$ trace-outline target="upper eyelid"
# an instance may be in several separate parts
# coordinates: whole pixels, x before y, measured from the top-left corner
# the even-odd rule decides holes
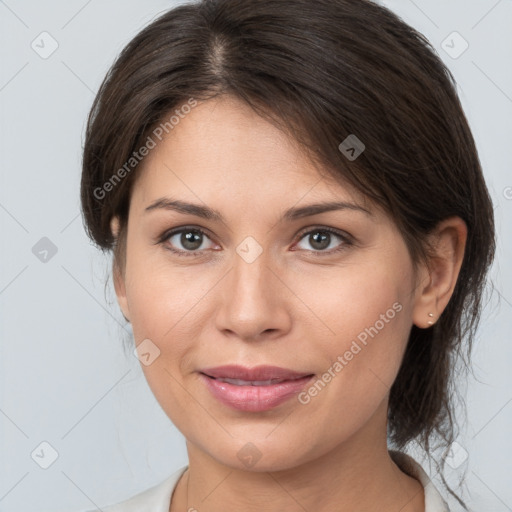
[[[297,236],[301,237],[306,234],[307,234],[316,230],[319,231],[325,231],[330,233],[341,237],[352,238],[352,236],[348,233],[343,230],[336,228],[331,227],[327,226],[315,225],[311,227],[307,227],[300,230]]]

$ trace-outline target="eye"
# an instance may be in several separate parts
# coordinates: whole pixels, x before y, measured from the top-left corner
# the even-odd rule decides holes
[[[349,235],[334,229],[325,227],[319,227],[301,234],[301,241],[304,240],[314,249],[312,251],[306,247],[305,249],[314,253],[324,253],[331,254],[345,249],[353,243]],[[342,243],[336,245],[335,240],[337,237]]]
[[[201,256],[202,251],[209,249],[218,250],[219,246],[213,243],[205,231],[199,228],[193,227],[181,227],[166,232],[156,241],[166,248],[179,256]],[[301,240],[305,240],[313,248],[301,247],[297,244],[300,248],[317,255],[325,255],[332,254],[345,249],[349,246],[353,244],[351,237],[346,233],[327,227],[319,227],[310,230],[299,235]],[[336,245],[335,240],[336,238],[342,242]],[[207,239],[211,242],[210,246],[206,243]]]
[[[181,256],[199,256],[201,251],[211,248],[204,244],[206,239],[210,240],[207,234],[202,229],[185,227],[185,228],[174,229],[163,234],[158,241],[159,243],[163,244],[169,250]]]

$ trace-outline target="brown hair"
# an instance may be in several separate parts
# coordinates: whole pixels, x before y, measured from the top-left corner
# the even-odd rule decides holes
[[[129,203],[137,166],[125,167],[157,125],[170,116],[173,110],[191,99],[204,100],[223,94],[234,95],[291,135],[333,178],[346,180],[389,214],[401,231],[415,265],[421,260],[428,262],[427,234],[445,217],[460,216],[468,226],[468,239],[460,273],[452,298],[434,326],[424,330],[413,325],[401,367],[389,394],[389,440],[398,450],[416,439],[430,457],[431,442],[436,440],[447,449],[456,437],[453,399],[455,364],[462,359],[467,370],[473,341],[480,317],[485,279],[495,251],[493,208],[483,177],[475,144],[456,91],[455,80],[426,38],[387,9],[367,0],[203,0],[171,9],[146,27],[124,48],[101,85],[89,115],[84,149],[81,198],[86,230],[94,242],[104,250],[114,249],[114,263],[122,270]],[[345,157],[337,146],[352,133],[365,144],[365,150],[352,162]],[[108,225],[113,215],[119,216],[121,227],[117,243]],[[125,165],[121,180],[111,181],[115,173]],[[467,511],[465,503],[453,493],[442,476],[445,485]]]

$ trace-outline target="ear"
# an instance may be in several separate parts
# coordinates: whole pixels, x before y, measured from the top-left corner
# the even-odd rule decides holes
[[[467,236],[467,227],[464,221],[459,217],[451,217],[440,222],[430,236],[433,253],[429,260],[429,270],[423,266],[420,275],[420,286],[417,288],[413,313],[413,323],[420,328],[429,328],[436,322],[448,303],[455,287],[463,259]]]
[[[127,322],[130,322],[128,304],[126,296],[125,279],[123,273],[119,267],[115,259],[113,260],[112,272],[115,291],[120,308],[124,317]],[[120,224],[118,216],[113,216],[110,222],[111,231],[117,242]]]

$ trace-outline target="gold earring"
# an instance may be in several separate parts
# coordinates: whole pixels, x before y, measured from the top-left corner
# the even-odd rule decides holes
[[[432,325],[435,323],[431,320],[430,319],[427,323],[429,324],[427,325]],[[434,316],[433,313],[429,312],[428,315],[428,316],[432,318]]]

